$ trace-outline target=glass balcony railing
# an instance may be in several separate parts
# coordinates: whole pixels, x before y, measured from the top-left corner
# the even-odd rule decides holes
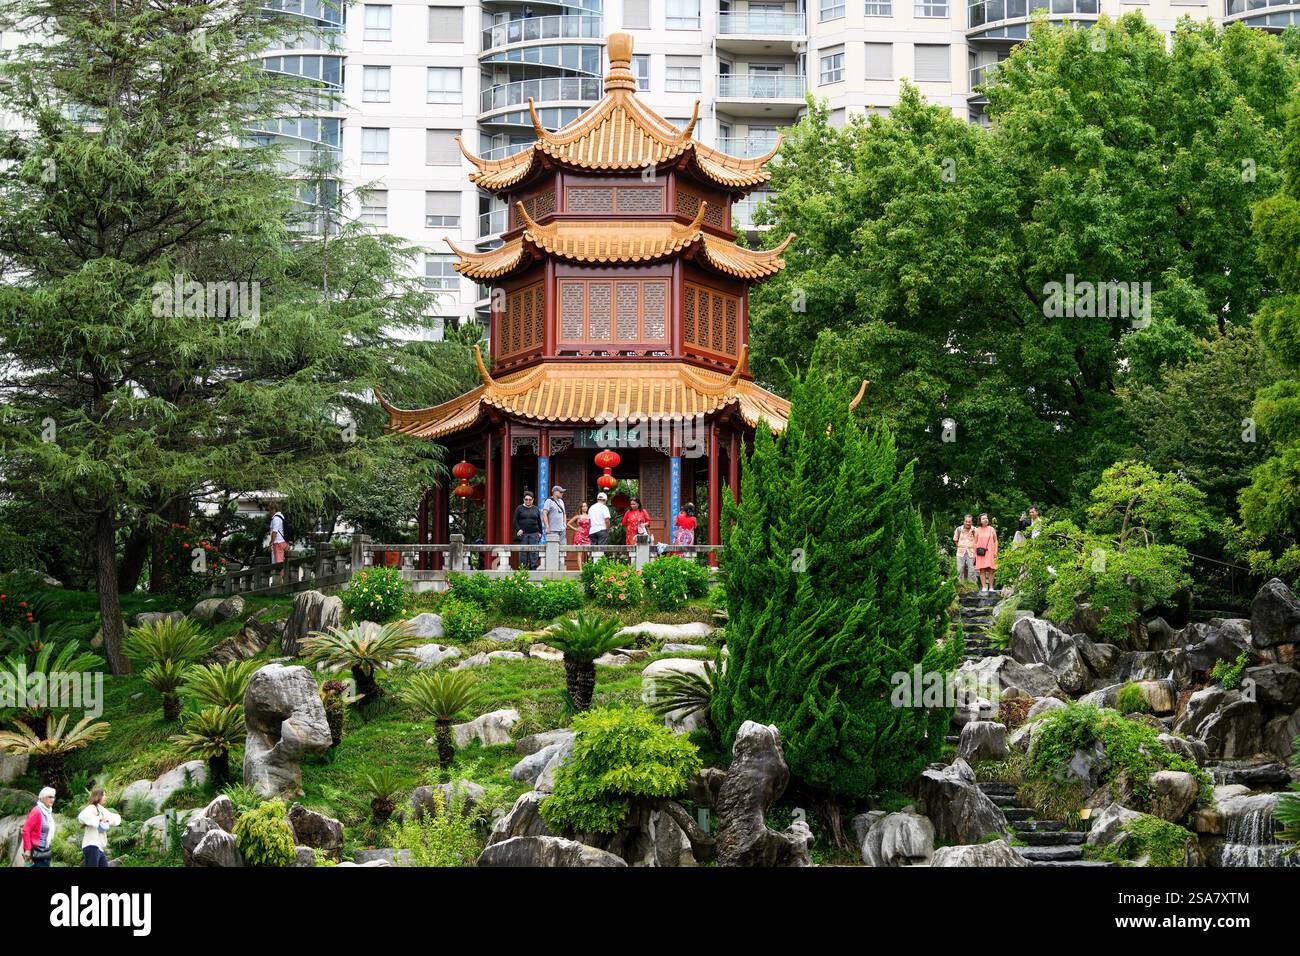
[[[478,238],[483,238],[497,235],[505,231],[508,227],[508,209],[502,208],[480,214],[479,219]]]
[[[773,198],[774,194],[765,190],[750,194],[732,205],[732,231],[763,228],[765,227],[755,225],[755,216],[760,205]]]
[[[1271,8],[1290,7],[1300,5],[1294,0],[1226,0],[1226,16],[1230,17],[1250,12],[1255,12]]]
[[[776,143],[775,139],[768,137],[725,137],[719,138],[717,148],[730,156],[747,159],[766,155]]]
[[[324,0],[262,0],[258,5],[262,11],[278,14],[289,14],[306,18],[322,25],[341,29],[344,25],[343,4]]]
[[[488,149],[480,154],[481,158],[488,160],[497,160],[506,158],[524,150],[533,144],[532,140],[528,142],[512,143],[495,146]]]
[[[598,39],[602,37],[602,18],[598,16],[564,15],[554,15],[515,20],[495,25],[482,32],[482,51],[486,51],[516,43],[557,39]]]
[[[718,97],[725,98],[760,99],[803,98],[806,87],[806,76],[794,74],[774,74],[754,73],[752,74],[726,74],[718,76]]]
[[[1096,16],[1099,12],[1099,0],[979,0],[968,5],[968,18],[967,29],[974,29],[984,25],[1010,19],[1025,19],[1036,10],[1046,10],[1053,16],[1087,15]]]
[[[526,105],[530,97],[537,103],[561,101],[596,102],[601,98],[603,80],[595,77],[552,77],[520,81],[489,87],[481,92],[480,112],[485,113],[514,106]]]
[[[805,16],[801,14],[791,14],[773,11],[749,11],[719,13],[719,35],[799,36],[806,34]]]
[[[973,93],[978,85],[984,84],[992,81],[995,75],[996,70],[1000,64],[996,63],[990,63],[972,67],[969,72],[969,88]]]

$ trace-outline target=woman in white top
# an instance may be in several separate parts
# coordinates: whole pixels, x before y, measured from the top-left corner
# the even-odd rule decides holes
[[[105,796],[103,788],[97,787],[92,790],[89,803],[79,814],[78,819],[83,831],[82,848],[86,867],[105,867],[109,866],[106,854],[108,832],[110,828],[121,824],[121,816],[103,806]]]

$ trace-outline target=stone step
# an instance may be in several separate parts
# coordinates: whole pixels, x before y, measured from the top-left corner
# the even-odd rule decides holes
[[[1015,809],[1023,806],[1014,794],[989,794],[990,799],[996,806],[1006,809]]]
[[[1014,807],[1012,808],[1003,808],[1004,817],[1013,825],[1018,822],[1023,822],[1031,820],[1033,816],[1033,812],[1031,809],[1022,807]]]
[[[1063,821],[1041,821],[1028,819],[1011,822],[1013,829],[1020,833],[1049,832],[1060,831],[1064,829],[1065,825]]]
[[[1077,845],[1069,845],[1065,846],[1017,846],[1012,848],[1027,860],[1038,862],[1082,861],[1082,848]]]
[[[956,745],[960,742],[960,735],[948,735],[944,737],[945,743]]]
[[[995,781],[980,781],[976,784],[980,790],[989,795],[997,794],[1002,795],[1014,795],[1017,789],[1016,784],[1007,782]]]
[[[1041,831],[1018,831],[1018,838],[1024,843],[1030,846],[1042,847],[1051,846],[1076,846],[1081,845],[1085,842],[1087,834],[1079,831],[1055,830],[1045,830]]]
[[[1040,867],[1088,867],[1092,868],[1101,867],[1115,867],[1116,864],[1106,861],[1092,861],[1081,859],[1077,860],[1041,861],[1034,861],[1031,866]]]

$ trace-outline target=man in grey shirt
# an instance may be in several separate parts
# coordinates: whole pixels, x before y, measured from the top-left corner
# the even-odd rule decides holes
[[[566,541],[567,515],[564,501],[565,487],[558,485],[554,485],[542,508],[543,540],[557,539],[563,545]]]

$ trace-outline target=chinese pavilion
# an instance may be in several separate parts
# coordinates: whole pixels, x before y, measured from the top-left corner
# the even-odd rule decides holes
[[[614,34],[608,40],[609,67],[602,100],[569,125],[553,133],[544,129],[529,101],[538,140],[511,157],[486,161],[460,148],[475,168],[470,181],[506,200],[511,216],[500,247],[481,253],[456,248],[458,273],[491,286],[490,370],[477,355],[481,384],[469,393],[435,407],[405,411],[378,397],[389,416],[389,430],[442,442],[454,461],[466,460],[484,475],[487,544],[510,543],[512,513],[526,490],[536,493],[539,505],[552,484],[563,484],[570,516],[598,494],[595,455],[608,447],[622,458],[612,477],[635,480],[656,540],[667,541],[682,503],[693,500],[701,483],[707,488],[707,528],[697,530],[697,543],[719,543],[720,494],[724,482],[737,497],[741,447],[761,421],[774,430],[784,429],[790,405],[752,382],[746,359],[748,288],[785,267],[781,255],[793,236],[773,250],[755,251],[735,245],[731,204],[771,178],[764,166],[776,152],[754,159],[737,159],[699,143],[692,135],[699,109],[681,130],[637,101],[630,35]],[[447,486],[433,489],[421,510],[421,542],[447,543],[451,502]]]

